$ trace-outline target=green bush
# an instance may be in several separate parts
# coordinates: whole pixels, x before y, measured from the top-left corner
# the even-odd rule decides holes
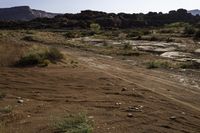
[[[124,50],[131,50],[132,49],[132,45],[129,44],[131,43],[125,43],[123,47]]]
[[[166,28],[177,28],[186,27],[190,25],[190,24],[183,22],[176,22],[174,23],[173,23],[165,25]]]
[[[181,63],[179,67],[183,69],[199,69],[200,68],[200,64],[196,62],[194,62],[190,61],[192,62]]]
[[[193,35],[195,33],[195,29],[191,26],[186,26],[184,29],[184,34],[187,35]]]
[[[92,133],[92,128],[91,123],[87,118],[86,116],[82,114],[77,114],[79,115],[70,115],[66,116],[61,120],[57,121],[55,124],[55,133]]]
[[[34,37],[32,36],[26,36],[22,38],[24,39],[22,40],[29,41],[36,41]]]
[[[128,32],[128,37],[136,37],[141,35],[141,33],[137,31],[133,31],[129,33]]]
[[[0,113],[7,114],[11,112],[12,112],[13,108],[13,107],[9,105],[5,107],[1,109],[0,108]]]
[[[149,69],[162,68],[170,68],[171,66],[169,62],[163,61],[152,61],[147,63],[147,68]]]
[[[46,51],[45,55],[46,53],[46,59],[50,60],[51,61],[56,61],[62,59],[63,59],[63,54],[56,48],[51,48],[47,51]]]
[[[163,34],[170,33],[175,33],[176,32],[175,29],[169,28],[171,29],[163,29],[158,32],[161,33],[165,33]]]
[[[24,67],[29,66],[36,66],[34,65],[43,66],[48,66],[49,62],[50,61],[54,63],[57,61],[61,60],[63,58],[63,54],[61,53],[60,52],[60,51],[55,48],[42,48],[37,47],[35,48],[30,49],[26,55],[22,56],[19,61],[17,61],[15,65],[18,66]]]
[[[91,25],[90,23],[90,28],[92,32],[96,33],[100,33],[99,32],[101,28],[101,26],[100,25],[96,23],[92,23]]]
[[[69,31],[63,35],[65,36],[63,37],[70,38],[77,38],[81,36],[81,33],[79,32],[73,31]]]
[[[195,39],[199,39],[200,37],[200,30],[199,30],[195,32],[194,37]]]
[[[159,38],[158,38],[154,36],[153,35],[150,39],[150,41],[159,41]]]

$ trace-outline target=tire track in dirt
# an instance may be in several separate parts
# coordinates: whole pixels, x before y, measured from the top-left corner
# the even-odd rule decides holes
[[[166,86],[176,89],[183,89],[189,93],[191,93],[199,95],[199,93],[197,92],[192,91],[188,90],[185,86],[178,85],[175,83],[171,81],[165,80],[158,77],[147,75],[140,72],[134,72],[126,70],[125,70],[122,68],[117,67],[111,64],[110,66],[106,61],[107,64],[103,63],[96,58],[93,60],[86,58],[82,57],[78,59],[88,64],[87,68],[89,66],[93,69],[97,71],[99,71],[108,75],[114,78],[117,78],[122,80],[128,83],[137,85],[139,88],[152,91],[153,92],[162,96],[163,96],[172,101],[193,109],[200,112],[200,110],[199,106],[196,106],[190,103],[179,99],[168,94],[162,93],[162,90],[166,91],[166,89],[162,87],[159,87],[159,85]],[[141,84],[142,78],[149,82],[151,82],[158,85],[156,86],[160,88],[159,89],[151,88]],[[128,74],[127,73],[131,74],[131,76],[137,76],[135,77],[139,79],[135,79],[131,78],[132,80],[126,78],[129,76],[123,76]],[[141,81],[137,81],[137,80],[141,80]],[[111,66],[111,68],[108,67]]]

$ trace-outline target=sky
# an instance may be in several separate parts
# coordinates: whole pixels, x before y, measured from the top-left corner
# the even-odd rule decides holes
[[[100,11],[109,12],[120,13],[118,12],[133,13],[138,13],[143,12],[141,13],[146,13],[150,11],[160,12],[161,11],[165,13],[171,10],[175,10],[180,8],[189,9],[187,10],[196,9],[200,9],[200,0],[0,0],[0,8],[4,8],[8,7],[19,6],[27,5],[34,9],[38,9],[56,13],[77,13],[81,11],[82,10],[87,10],[87,9]]]

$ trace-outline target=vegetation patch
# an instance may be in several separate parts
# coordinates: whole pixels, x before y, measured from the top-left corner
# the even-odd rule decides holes
[[[196,62],[191,61],[191,62],[180,63],[179,66],[180,68],[185,69],[200,69],[200,64]]]
[[[55,128],[55,132],[53,133],[92,133],[92,125],[90,121],[88,119],[86,115],[82,114],[77,114],[79,115],[68,115],[66,116],[62,119],[57,121],[54,126]]]
[[[41,47],[35,46],[28,50],[28,51],[25,55],[21,57],[19,61],[16,62],[15,66],[23,67],[30,66],[37,66],[35,65],[42,66],[48,66],[48,65],[50,62],[55,63],[58,61],[60,61],[64,57],[63,55],[58,49],[54,48]]]
[[[1,100],[6,97],[6,93],[0,92],[0,100]]]
[[[1,109],[0,108],[0,113],[6,114],[11,113],[13,109],[12,106],[9,105],[5,107]]]
[[[126,50],[132,50],[132,45],[130,43],[126,43],[123,45],[123,49]]]
[[[148,69],[162,68],[171,68],[172,66],[172,64],[166,61],[150,61],[152,62],[148,62],[146,65]]]
[[[39,42],[38,41],[34,36],[26,36],[22,38],[22,40],[27,41]]]

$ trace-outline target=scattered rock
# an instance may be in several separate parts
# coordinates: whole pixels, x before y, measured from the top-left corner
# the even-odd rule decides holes
[[[197,49],[193,52],[200,54],[200,49]]]
[[[115,104],[119,106],[123,103],[118,102]]]
[[[121,91],[127,91],[127,88],[125,87],[123,87]]]
[[[172,58],[172,59],[177,58],[182,58],[191,57],[191,54],[189,53],[187,53],[174,51],[172,52],[166,52],[160,55],[161,57]]]
[[[18,97],[15,99],[22,99],[22,97]]]
[[[94,119],[94,116],[90,116],[87,118],[91,119]]]
[[[108,83],[105,85],[110,86],[114,86],[114,84],[112,83]]]
[[[18,103],[24,103],[24,100],[20,99],[19,101],[18,99]]]
[[[132,118],[133,116],[133,114],[132,113],[128,113],[127,116],[127,117]]]
[[[170,119],[172,120],[176,120],[176,116],[171,116]]]
[[[186,115],[186,113],[185,112],[181,112],[182,115]]]
[[[179,81],[182,83],[185,82],[185,79],[181,78]]]
[[[182,69],[179,71],[184,72],[186,71],[186,69]]]
[[[137,105],[139,106],[133,106],[132,108],[130,105],[126,111],[129,112],[142,112],[142,110],[143,106],[141,105]]]

